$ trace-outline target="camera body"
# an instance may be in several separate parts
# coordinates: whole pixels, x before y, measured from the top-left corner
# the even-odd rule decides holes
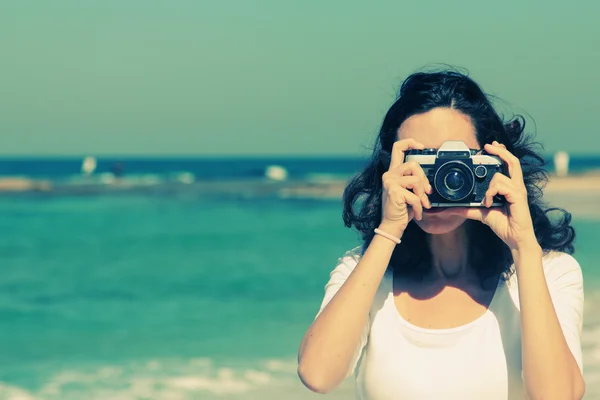
[[[499,172],[508,175],[507,166],[499,157],[485,153],[479,154],[477,150],[472,150],[462,141],[445,141],[439,149],[431,148],[420,150],[410,150],[405,153],[405,161],[415,161],[422,167],[433,189],[432,194],[428,196],[433,207],[482,207],[481,203],[489,186],[491,180],[495,173]],[[507,202],[503,196],[498,195],[493,198],[492,206],[502,206]]]

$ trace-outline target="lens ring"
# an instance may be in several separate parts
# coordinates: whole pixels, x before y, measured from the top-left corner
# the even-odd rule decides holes
[[[472,170],[464,162],[458,161],[449,161],[438,168],[433,179],[434,183],[434,187],[443,198],[449,201],[457,202],[463,200],[471,194],[474,188],[475,180]],[[464,181],[462,185],[458,185],[460,180]],[[448,182],[448,178],[450,175],[450,182]]]
[[[454,192],[459,190],[463,187],[465,183],[465,179],[461,173],[461,172],[453,169],[447,173],[444,177],[444,184],[447,189]]]

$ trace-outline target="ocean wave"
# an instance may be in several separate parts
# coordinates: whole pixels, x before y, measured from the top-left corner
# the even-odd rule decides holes
[[[146,360],[119,365],[102,365],[92,368],[85,366],[61,370],[48,376],[35,388],[24,387],[6,382],[0,382],[0,400],[136,400],[141,399],[186,400],[198,399],[211,400],[225,399],[236,400],[267,400],[284,399],[306,400],[318,397],[301,385],[296,373],[296,360],[292,358],[286,359],[269,359],[251,362],[246,360],[216,361],[210,358],[195,358],[189,359]],[[586,346],[593,345],[586,353],[585,361],[586,399],[600,398],[600,336],[596,335],[598,327],[584,330],[583,341]],[[353,397],[353,384],[350,378],[327,397],[332,400],[339,400]]]
[[[586,383],[586,392],[585,399],[600,399],[600,291],[596,290],[586,293],[584,316],[584,324],[581,335],[581,342],[583,353],[583,359],[584,379]]]
[[[309,391],[301,385],[296,375],[295,359],[275,359],[251,362],[218,363],[208,357],[188,360],[149,360],[145,362],[135,362],[125,365],[112,365],[100,366],[94,369],[87,368],[64,370],[50,376],[36,389],[22,387],[5,382],[0,382],[0,400],[131,400],[143,398],[168,400],[209,399],[235,398],[244,399],[257,399],[280,398],[281,394],[289,394],[301,399],[311,395]]]
[[[129,175],[122,177],[117,176],[109,172],[107,172],[89,176],[77,175],[73,175],[61,180],[54,181],[54,186],[74,186],[97,185],[113,185],[117,184],[127,186],[142,186],[162,184],[164,183],[181,181],[180,176],[186,175],[187,180],[193,181],[194,177],[193,174],[185,172],[165,175],[155,174],[143,174]]]
[[[41,191],[46,196],[99,195],[121,194],[162,195],[170,196],[179,194],[201,198],[238,199],[260,199],[264,198],[281,199],[314,199],[319,200],[340,199],[346,182],[342,180],[297,180],[275,181],[265,178],[239,180],[199,181],[192,173],[182,172],[167,176],[146,175],[123,178],[116,178],[111,175],[99,175],[92,178],[75,178],[68,180],[56,182],[46,182],[42,185],[34,181],[6,181],[13,186],[3,189],[0,184],[0,194],[32,193],[38,196]]]
[[[232,400],[309,399],[318,397],[302,386],[297,376],[295,358],[277,358],[257,360],[225,359],[215,359],[207,357],[198,358],[154,359],[138,360],[120,364],[97,365],[90,367],[88,363],[81,365],[72,365],[38,377],[40,381],[35,386],[27,387],[8,381],[0,382],[0,400],[127,400],[148,399],[181,400],[202,399],[207,400],[228,399]],[[600,290],[586,292],[586,318],[581,337],[584,354],[584,375],[587,387],[585,399],[600,399]],[[332,400],[353,398],[353,384],[350,380],[343,383],[340,388],[327,397]]]

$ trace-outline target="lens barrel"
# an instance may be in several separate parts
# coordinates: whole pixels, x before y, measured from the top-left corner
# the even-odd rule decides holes
[[[442,197],[449,201],[459,201],[464,199],[470,195],[474,188],[475,179],[471,168],[461,161],[449,161],[439,167],[434,177],[434,187]]]

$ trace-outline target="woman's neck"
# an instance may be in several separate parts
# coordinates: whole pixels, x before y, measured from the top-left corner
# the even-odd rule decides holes
[[[455,230],[446,234],[434,235],[428,235],[428,242],[431,253],[431,278],[435,280],[452,281],[468,278],[474,273],[469,266],[469,243],[467,222]]]

